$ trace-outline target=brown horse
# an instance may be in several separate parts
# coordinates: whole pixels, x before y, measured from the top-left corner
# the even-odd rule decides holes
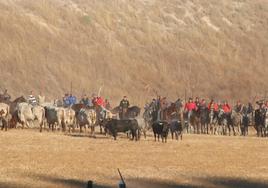
[[[184,122],[183,119],[183,113],[182,109],[183,105],[181,100],[179,99],[173,103],[171,103],[168,107],[163,110],[163,119],[169,121],[173,119],[178,119],[182,121],[183,122]]]

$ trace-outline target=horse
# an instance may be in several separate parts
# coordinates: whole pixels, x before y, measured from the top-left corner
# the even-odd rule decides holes
[[[182,122],[184,122],[183,113],[182,108],[183,110],[183,105],[181,99],[177,99],[174,103],[171,103],[168,107],[163,110],[163,117],[164,115],[163,119],[169,121],[171,121],[173,119],[178,119]]]
[[[265,116],[264,120],[265,118],[264,123],[264,136],[267,137],[268,135],[268,111],[266,108]]]
[[[201,132],[203,134],[207,134],[209,133],[208,129],[209,131],[209,111],[207,107],[206,106],[202,106],[199,108],[200,112],[200,116]]]
[[[130,119],[135,118],[140,115],[141,109],[137,106],[132,106],[128,108],[125,113],[125,119]],[[121,106],[118,106],[114,108],[111,111],[112,114],[117,114],[122,112],[121,108],[119,107]]]
[[[128,119],[131,118],[135,118],[140,115],[141,109],[137,106],[134,106],[130,107],[127,109],[126,116]]]
[[[251,106],[246,107],[245,105],[242,109],[242,113],[241,114],[242,118],[241,123],[241,134],[242,136],[246,136],[248,133],[248,126],[250,125],[252,117],[252,112],[253,108],[251,108]]]
[[[27,102],[27,99],[23,96],[21,96],[17,98],[13,101],[9,101],[7,104],[9,105],[10,109],[11,119],[9,125],[10,128],[16,128],[16,124],[17,124],[19,118],[18,117],[18,112],[17,105],[24,102]]]
[[[257,131],[257,135],[258,137],[262,137],[267,136],[268,130],[268,116],[267,112],[268,110],[262,109],[264,108],[260,108],[255,110],[255,127]]]
[[[228,114],[225,113],[223,109],[219,109],[217,121],[218,121],[218,128],[215,129],[215,133],[223,135],[226,135],[227,133],[228,122],[230,121],[228,117]]]
[[[114,108],[110,111],[114,114],[118,114],[121,110],[120,111],[120,106],[118,106]]]
[[[151,129],[151,126],[153,122],[153,113],[155,112],[157,116],[156,103],[152,102],[152,103],[145,107],[144,110],[143,116],[144,124],[144,131],[141,131],[145,134],[144,135],[146,139],[146,132],[144,132],[148,129]],[[155,122],[157,118],[157,117],[156,115]]]
[[[241,132],[241,120],[242,118],[240,113],[235,111],[236,110],[232,110],[230,116],[231,114],[231,120],[228,126],[229,131],[229,135],[231,134],[231,130],[233,131],[233,135],[235,136],[239,133]]]
[[[200,134],[200,110],[194,110],[190,111],[187,113],[188,121],[187,131],[188,133],[192,131],[191,130],[193,127],[194,134]]]
[[[250,123],[249,113],[248,115],[248,113],[244,113],[242,114],[241,129],[241,134],[242,136],[246,136],[248,133],[248,127]]]
[[[214,136],[217,132],[218,116],[218,112],[214,111],[214,109],[210,109],[209,112],[209,121],[208,119],[209,123],[207,124],[209,124],[207,132],[209,132],[206,134],[209,134],[210,131],[210,134],[214,134]]]
[[[182,106],[181,101],[177,100],[176,102],[172,103],[166,108],[163,111],[163,115],[165,120],[169,120],[172,119],[177,118],[177,117],[181,111],[180,111]]]

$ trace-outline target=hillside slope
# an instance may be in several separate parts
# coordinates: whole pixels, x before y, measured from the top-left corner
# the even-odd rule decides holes
[[[263,95],[268,87],[267,77],[268,69],[268,2],[264,0],[210,0],[206,1],[194,0],[90,0],[0,0],[0,86],[8,88],[13,95],[27,94],[32,88],[37,94],[41,91],[51,98],[61,97],[63,93],[70,90],[71,81],[73,86],[73,91],[77,96],[84,92],[88,93],[97,92],[100,86],[103,85],[102,94],[116,100],[126,93],[133,101],[140,103],[153,96],[157,93],[174,98],[178,96],[184,97],[185,90],[188,95],[202,95],[207,97],[226,98],[237,98],[250,99],[256,95]]]

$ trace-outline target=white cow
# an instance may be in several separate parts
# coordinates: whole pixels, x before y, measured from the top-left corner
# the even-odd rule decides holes
[[[73,109],[69,108],[64,108],[64,122],[65,128],[69,128],[69,132],[70,132],[71,127],[74,132],[75,124],[75,111]]]
[[[82,132],[82,127],[84,127],[86,132],[86,126],[90,127],[91,129],[91,135],[94,136],[95,136],[95,126],[97,119],[97,115],[95,110],[91,109],[81,109],[78,114],[77,117],[77,122],[80,127],[80,132]]]
[[[19,103],[17,107],[18,111],[18,115],[19,121],[22,125],[22,127],[23,129],[25,125],[28,127],[34,127],[34,120],[37,120],[40,127],[43,125],[45,116],[45,111],[43,107],[39,106],[33,106],[29,104],[24,102],[25,103]]]

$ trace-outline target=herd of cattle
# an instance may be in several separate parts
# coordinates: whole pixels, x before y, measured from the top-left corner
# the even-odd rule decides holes
[[[95,127],[100,125],[100,133],[108,133],[116,139],[119,132],[124,132],[134,140],[138,140],[143,132],[145,139],[146,137],[146,133],[151,127],[155,135],[155,139],[161,136],[162,140],[166,140],[170,126],[173,127],[172,132],[172,138],[174,133],[178,139],[178,129],[182,134],[182,127],[177,123],[168,123],[164,121],[155,122],[149,125],[142,119],[138,117],[140,114],[141,109],[136,106],[129,107],[125,115],[126,119],[118,119],[118,115],[120,112],[120,108],[116,107],[110,111],[99,106],[92,107],[88,107],[83,104],[75,104],[69,107],[58,106],[53,103],[45,103],[34,106],[28,103],[24,97],[20,97],[13,101],[5,101],[0,102],[0,126],[4,129],[15,128],[19,125],[23,128],[29,128],[34,127],[37,123],[41,133],[45,129],[54,131],[56,130],[74,132],[76,128],[80,128],[80,132],[85,131],[88,127],[90,130],[91,137],[95,137]],[[180,128],[175,128],[176,126],[180,126]]]
[[[119,132],[124,132],[128,135],[130,134],[132,140],[138,140],[143,132],[143,134],[146,139],[146,132],[151,129],[153,131],[155,140],[161,137],[162,142],[166,141],[170,131],[173,140],[174,134],[176,139],[181,138],[184,131],[188,133],[221,134],[227,134],[228,129],[231,134],[231,129],[236,134],[235,127],[245,136],[247,133],[247,128],[242,126],[240,122],[241,118],[238,114],[233,114],[230,120],[225,117],[220,110],[216,120],[214,115],[210,118],[210,113],[206,114],[206,121],[204,121],[205,113],[201,111],[186,118],[182,110],[182,104],[179,100],[169,106],[165,112],[168,118],[164,120],[159,120],[159,113],[152,105],[145,109],[143,115],[143,119],[139,117],[141,109],[136,106],[130,107],[127,112],[127,119],[118,119],[119,107],[114,108],[110,111],[98,106],[92,107],[88,107],[82,104],[76,104],[66,108],[50,103],[45,103],[33,106],[28,103],[24,97],[20,97],[13,101],[0,102],[0,125],[3,129],[16,128],[19,123],[22,128],[26,127],[30,128],[34,126],[34,122],[38,122],[38,126],[41,132],[45,129],[54,131],[57,130],[73,132],[79,127],[80,131],[81,132],[89,127],[91,136],[95,138],[95,127],[100,125],[100,132],[105,134],[107,133],[113,136],[115,141]],[[268,135],[268,129],[265,125],[263,133],[264,137]]]

